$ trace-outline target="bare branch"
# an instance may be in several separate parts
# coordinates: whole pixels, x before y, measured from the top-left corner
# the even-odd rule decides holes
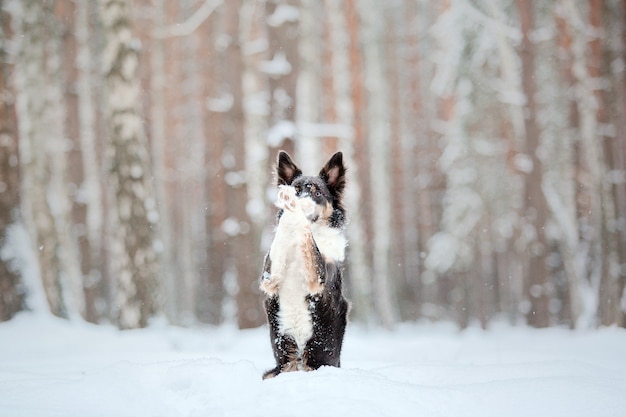
[[[192,16],[182,23],[177,23],[156,31],[155,37],[159,39],[163,39],[175,37],[189,36],[197,29],[201,26],[204,21],[209,18],[212,13],[221,5],[223,4],[223,0],[206,0],[202,5]]]

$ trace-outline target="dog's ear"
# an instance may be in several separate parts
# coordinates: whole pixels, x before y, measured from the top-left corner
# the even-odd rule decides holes
[[[287,152],[280,151],[277,158],[276,173],[276,181],[278,186],[283,185],[291,185],[294,179],[302,175],[302,171],[296,166]]]
[[[319,173],[320,178],[325,181],[329,189],[334,195],[339,196],[344,190],[346,181],[345,178],[346,169],[343,163],[343,156],[341,152],[336,152],[329,160]]]

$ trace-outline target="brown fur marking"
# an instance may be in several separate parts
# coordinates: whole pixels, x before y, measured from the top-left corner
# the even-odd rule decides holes
[[[323,286],[319,279],[317,272],[315,252],[313,244],[313,236],[311,231],[308,227],[306,230],[305,240],[301,245],[300,249],[304,258],[305,267],[306,271],[305,276],[305,280],[307,287],[307,291],[311,294],[315,294],[319,293],[323,290]]]

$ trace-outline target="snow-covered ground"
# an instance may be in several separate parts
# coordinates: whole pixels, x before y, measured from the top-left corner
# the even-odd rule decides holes
[[[109,326],[95,326],[23,313],[11,322],[0,324],[0,417],[104,416],[109,417],[293,416],[496,417],[521,416],[525,417],[564,416],[597,417],[626,416],[626,330],[570,331],[563,329],[536,330],[498,326],[488,332],[472,329],[461,332],[447,325],[407,325],[390,332],[349,327],[342,357],[343,369],[323,368],[315,372],[283,374],[273,380],[261,381],[261,373],[273,365],[266,328],[240,332],[232,328],[184,329],[158,325],[144,330],[120,332]]]

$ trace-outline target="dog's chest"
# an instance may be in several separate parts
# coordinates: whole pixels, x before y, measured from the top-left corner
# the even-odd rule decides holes
[[[279,301],[279,323],[281,333],[292,336],[300,349],[303,349],[307,341],[311,338],[313,330],[311,316],[306,299],[307,294],[305,284],[309,268],[306,268],[305,250],[312,250],[310,239],[311,234],[300,225],[293,225],[287,222],[280,222],[270,249],[270,256],[272,260],[271,277],[281,282],[278,292]]]
[[[325,225],[320,225],[315,223],[311,225],[311,230],[317,246],[324,259],[328,262],[343,262],[345,258],[345,250],[347,243],[342,230],[337,228],[332,228]]]
[[[279,301],[279,323],[281,333],[292,336],[295,340],[298,347],[301,351],[305,347],[306,343],[311,337],[313,333],[313,325],[311,316],[306,298],[306,292],[303,287],[302,282],[296,274],[294,274],[287,278],[278,292]]]

